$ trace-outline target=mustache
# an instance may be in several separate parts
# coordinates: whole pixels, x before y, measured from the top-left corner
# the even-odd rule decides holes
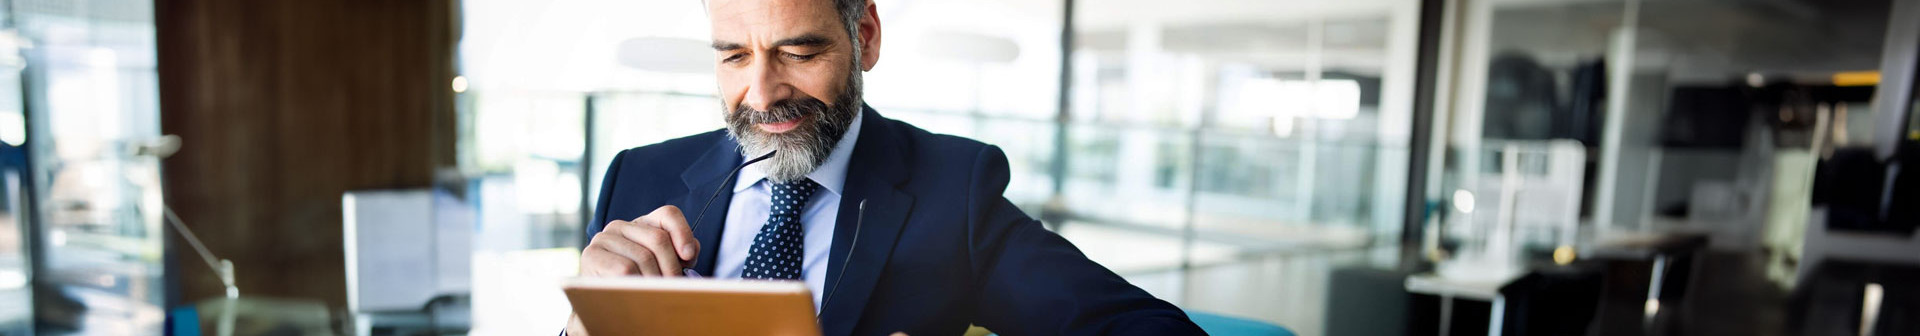
[[[831,107],[821,100],[809,97],[780,100],[770,105],[766,110],[755,109],[744,103],[738,104],[734,107],[728,117],[738,124],[752,124],[786,122],[809,115],[821,115],[829,112]]]

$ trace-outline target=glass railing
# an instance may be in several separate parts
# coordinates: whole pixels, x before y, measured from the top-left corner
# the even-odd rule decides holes
[[[1070,121],[1064,127],[1057,121],[1023,117],[1021,113],[984,113],[876,107],[884,115],[934,132],[968,137],[999,146],[1007,155],[1012,174],[1006,197],[1035,217],[1066,220],[1048,225],[1057,228],[1067,222],[1196,239],[1233,246],[1248,254],[1310,250],[1365,248],[1378,239],[1397,238],[1399,213],[1378,208],[1397,209],[1397,198],[1387,199],[1374,194],[1381,168],[1403,175],[1403,167],[1381,167],[1373,161],[1380,155],[1405,155],[1405,147],[1386,146],[1362,139],[1290,137],[1243,129],[1124,122]],[[483,228],[530,232],[532,243],[502,243],[501,249],[578,247],[567,235],[578,235],[592,204],[609,161],[621,150],[722,128],[713,96],[670,92],[508,93],[469,92],[467,99],[475,103],[471,135],[465,137],[471,174],[477,173],[483,199],[517,200],[514,204],[501,203],[483,217],[511,216],[511,220],[483,219]],[[1054,172],[1054,160],[1065,160],[1064,178]],[[1066,129],[1068,140],[1056,146],[1055,133]],[[512,196],[486,197],[490,191]]]

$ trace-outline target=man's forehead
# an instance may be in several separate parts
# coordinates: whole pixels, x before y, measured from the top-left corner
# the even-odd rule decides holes
[[[783,43],[794,44],[800,39],[810,38],[830,41],[846,35],[834,32],[836,27],[841,27],[839,16],[832,6],[833,0],[708,0],[710,4],[709,16],[711,21],[712,37],[716,50],[725,50],[742,47],[777,47]]]
[[[773,17],[785,16],[800,17],[834,13],[833,4],[835,0],[706,0],[710,17],[717,22],[732,18]]]

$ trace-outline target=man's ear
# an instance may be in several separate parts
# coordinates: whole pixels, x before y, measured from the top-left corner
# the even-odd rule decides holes
[[[857,29],[860,33],[861,57],[861,71],[869,71],[878,63],[881,47],[881,25],[878,15],[877,8],[874,1],[868,0],[865,6],[865,14],[857,24]]]

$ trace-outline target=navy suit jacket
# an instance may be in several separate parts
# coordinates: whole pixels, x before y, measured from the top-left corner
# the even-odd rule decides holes
[[[882,116],[864,105],[863,128],[851,157],[831,247],[819,321],[825,335],[885,335],[899,330],[915,336],[960,334],[972,323],[1006,335],[1179,335],[1204,334],[1180,309],[1152,296],[1090,260],[1073,245],[1028,216],[1002,196],[1009,178],[1007,158],[999,148],[964,138],[933,133]],[[663,205],[677,205],[691,222],[716,189],[731,190],[734,179],[725,176],[743,160],[737,145],[722,129],[627,150],[615,156],[604,178],[594,219],[583,238],[591,237],[612,220],[637,218]],[[704,248],[693,267],[703,274],[713,274],[716,249],[732,193],[723,191],[694,232]]]

